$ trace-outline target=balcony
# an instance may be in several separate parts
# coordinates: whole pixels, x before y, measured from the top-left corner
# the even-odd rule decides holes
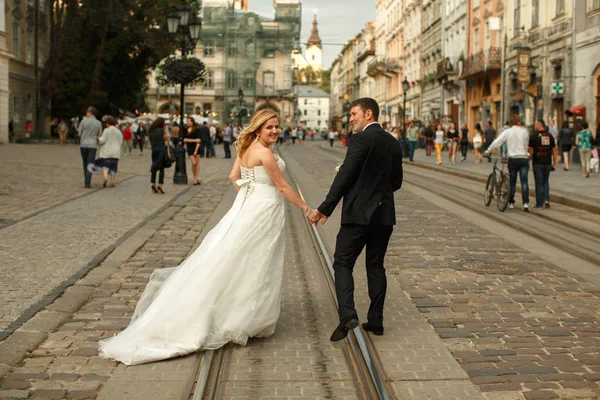
[[[487,50],[481,51],[466,58],[464,65],[464,71],[461,78],[465,79],[474,75],[494,71],[500,71],[502,67],[502,48],[493,47]]]
[[[386,71],[393,74],[397,75],[401,73],[402,71],[402,66],[399,58],[392,58],[387,60],[386,67]]]
[[[367,69],[367,74],[372,77],[385,74],[386,70],[386,63],[384,58],[382,57],[378,57],[369,62]]]
[[[451,76],[457,74],[457,69],[453,65],[448,57],[446,57],[437,64],[436,79],[441,82],[447,80]]]

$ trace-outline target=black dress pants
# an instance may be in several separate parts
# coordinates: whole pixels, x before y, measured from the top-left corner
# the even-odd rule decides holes
[[[366,265],[370,305],[367,317],[369,323],[376,325],[383,325],[383,314],[387,283],[384,265],[384,260],[388,245],[393,229],[392,225],[382,225],[377,223],[378,219],[376,214],[369,225],[342,224],[337,237],[334,259],[334,264],[336,292],[339,306],[339,316],[340,320],[357,315],[354,302],[354,291],[353,268],[359,255],[366,246]]]
[[[223,141],[225,156],[225,158],[231,158],[230,143],[231,145],[231,143],[227,141]]]

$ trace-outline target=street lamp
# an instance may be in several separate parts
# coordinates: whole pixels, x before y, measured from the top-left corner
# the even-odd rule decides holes
[[[406,126],[406,108],[407,92],[410,88],[410,82],[408,81],[406,75],[405,78],[402,82],[403,94],[403,132],[401,136],[403,136],[402,145],[403,150],[403,154],[406,158],[407,154],[407,150],[406,141],[407,137]]]
[[[238,94],[239,103],[238,118],[238,126],[240,130],[242,126],[242,111],[244,96],[243,90],[240,88],[239,87]]]
[[[167,16],[167,27],[173,41],[181,51],[181,56],[184,57],[195,49],[198,40],[200,35],[201,22],[194,17],[190,22],[191,7],[185,3],[177,7],[173,7],[171,12]],[[188,184],[187,173],[185,158],[185,151],[183,147],[184,131],[184,93],[185,85],[181,82],[180,97],[180,125],[179,136],[176,148],[176,159],[174,176],[173,181],[176,184]]]

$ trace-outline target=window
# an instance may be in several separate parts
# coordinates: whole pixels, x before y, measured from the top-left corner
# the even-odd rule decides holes
[[[274,92],[274,84],[275,82],[274,77],[274,73],[272,72],[263,72],[263,85],[265,93],[266,94],[273,94]]]
[[[237,55],[237,47],[235,42],[228,45],[227,54],[230,57],[236,57]]]
[[[226,85],[227,89],[235,89],[237,85],[236,86],[236,81],[235,72],[233,71],[227,71],[226,76]]]
[[[33,27],[29,26],[27,27],[26,40],[26,62],[29,64],[33,64],[34,60],[34,31]]]
[[[207,117],[210,116],[212,109],[212,103],[204,103],[203,106],[203,115]]]
[[[200,106],[196,106],[195,109],[195,113],[196,115],[200,115],[201,113],[201,108]]]
[[[303,115],[306,116],[307,115],[307,111],[306,108],[303,112]]]
[[[205,80],[203,84],[203,87],[207,89],[212,89],[213,87],[213,78],[212,71],[206,69]]]
[[[194,110],[194,103],[187,103],[186,101],[185,105],[185,109],[184,113],[189,115],[193,114]]]
[[[562,77],[562,64],[556,64],[554,67],[554,79],[556,80],[560,80]]]
[[[318,120],[317,123],[318,126],[322,125],[321,124],[321,120]]]
[[[564,0],[556,0],[555,7],[555,16],[558,16],[564,14],[565,10],[565,7]]]
[[[473,51],[476,52],[480,51],[479,47],[480,33],[479,28],[476,28],[474,32],[474,47]]]
[[[536,28],[539,24],[539,0],[532,0],[532,27]]]
[[[307,105],[308,104],[308,100],[306,99],[304,99],[304,105]]]
[[[321,110],[319,110],[317,112],[319,117],[320,115],[321,117]]]
[[[514,28],[513,26],[514,33],[514,37],[519,37],[521,32],[521,23],[520,19],[521,13],[521,1],[519,0],[515,0],[514,19]]]
[[[213,57],[214,55],[214,41],[207,41],[204,43],[203,54],[206,57]]]
[[[588,2],[587,11],[590,12],[596,11],[600,9],[600,0],[588,0]]]
[[[274,56],[275,42],[272,40],[265,40],[263,43],[263,49],[264,49],[263,53],[263,57],[268,58],[273,58]]]
[[[253,89],[254,87],[254,83],[255,79],[252,77],[246,77],[244,81],[244,87],[247,89]]]
[[[12,42],[12,50],[15,57],[19,58],[20,56],[20,24],[15,22],[13,25],[12,34],[13,35]]]

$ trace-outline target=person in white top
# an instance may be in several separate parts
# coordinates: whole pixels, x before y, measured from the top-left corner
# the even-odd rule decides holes
[[[213,122],[209,123],[209,129],[211,142],[209,147],[210,153],[209,151],[210,157],[215,158],[216,156],[215,148],[216,140],[217,130],[213,123],[211,123]]]
[[[524,211],[529,212],[529,190],[528,183],[529,161],[530,156],[529,151],[529,135],[526,129],[522,125],[518,115],[514,115],[511,119],[511,127],[503,131],[492,143],[485,152],[485,156],[489,156],[492,151],[506,143],[508,156],[508,165],[510,176],[509,208],[514,208],[517,174],[520,176],[523,206]]]
[[[330,143],[330,147],[333,147],[335,138],[335,132],[333,130],[329,130],[328,137],[328,139]]]
[[[115,126],[117,122],[115,118],[111,116],[107,116],[105,123],[106,127],[98,140],[100,146],[99,157],[95,162],[88,165],[88,171],[93,172],[94,170],[103,172],[104,178],[103,188],[107,186],[110,173],[110,187],[115,187],[115,180],[117,172],[119,159],[121,154],[121,150],[123,142],[123,136],[120,130]]]

